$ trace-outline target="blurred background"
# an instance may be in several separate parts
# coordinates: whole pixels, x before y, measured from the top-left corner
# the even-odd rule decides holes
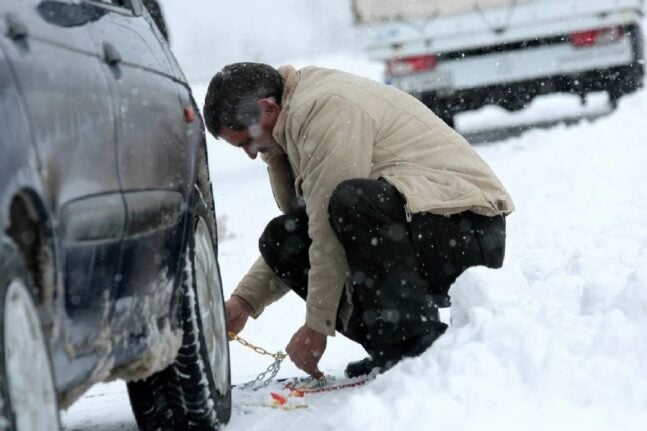
[[[159,0],[169,28],[171,45],[189,80],[193,82],[205,82],[223,66],[232,62],[245,61],[265,62],[274,65],[305,57],[314,52],[321,54],[342,49],[361,51],[361,45],[352,25],[351,3],[347,0],[285,0],[274,2],[259,0],[222,1],[216,0],[192,0],[188,2],[173,0]]]

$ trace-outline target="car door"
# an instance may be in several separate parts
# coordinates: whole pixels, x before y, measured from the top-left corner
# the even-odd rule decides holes
[[[108,350],[109,346],[101,335],[103,327],[108,324],[111,296],[119,280],[121,261],[121,241],[125,225],[125,209],[118,179],[115,122],[106,78],[94,46],[90,40],[86,24],[100,17],[87,13],[78,0],[20,0],[2,8],[4,30],[0,36],[0,43],[6,53],[29,118],[31,135],[37,154],[40,173],[45,190],[47,203],[52,214],[63,270],[65,320],[64,327],[68,355],[73,358]]]
[[[118,169],[126,206],[127,218],[122,257],[122,269],[123,279],[116,293],[116,304],[112,320],[112,330],[122,339],[145,343],[150,341],[148,335],[158,330],[168,316],[172,294],[177,284],[180,258],[182,254],[184,219],[190,185],[188,180],[194,152],[187,143],[193,141],[188,135],[194,116],[185,113],[185,108],[192,109],[188,89],[179,82],[177,70],[168,57],[168,49],[151,21],[139,15],[140,0],[106,0],[100,3],[91,2],[108,11],[101,19],[92,24],[92,34],[96,45],[103,48],[112,59],[103,67],[108,78],[117,117]]]

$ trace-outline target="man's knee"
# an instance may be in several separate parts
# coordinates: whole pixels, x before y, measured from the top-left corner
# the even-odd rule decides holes
[[[385,188],[390,186],[383,181],[359,178],[357,179],[350,179],[343,181],[336,186],[331,195],[328,208],[330,221],[333,228],[338,227],[344,221],[349,221],[351,215],[359,217],[370,208],[379,207],[378,201],[383,202],[384,200],[382,196],[385,194]],[[375,201],[373,205],[369,203]]]
[[[262,257],[268,262],[272,261],[279,255],[290,254],[288,255],[298,254],[305,247],[309,246],[307,238],[307,216],[303,213],[286,214],[275,218],[270,221],[265,228],[259,239],[259,249]]]
[[[267,224],[261,235],[259,239],[259,248],[261,255],[267,262],[269,258],[275,254],[277,243],[278,232],[282,225],[281,219],[285,216],[281,216],[273,219]]]
[[[329,221],[334,231],[339,232],[341,231],[342,225],[345,222],[353,207],[357,205],[358,199],[358,189],[355,178],[343,181],[337,185],[331,194],[328,209]]]
[[[329,211],[330,215],[342,212],[346,212],[358,204],[364,192],[363,182],[367,180],[355,179],[350,179],[343,181],[336,186],[331,195],[329,203]]]
[[[383,180],[361,179],[344,180],[332,191],[328,209],[331,226],[338,232],[344,227],[351,229],[353,223],[376,222],[384,224],[404,221],[404,200],[395,187]]]

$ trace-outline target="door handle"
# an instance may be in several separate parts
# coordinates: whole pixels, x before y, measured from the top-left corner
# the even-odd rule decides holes
[[[115,66],[121,62],[122,60],[121,56],[115,47],[108,42],[104,42],[103,46],[104,54],[104,61],[111,67]]]
[[[14,41],[18,41],[27,38],[29,33],[27,28],[25,24],[18,18],[12,14],[8,14],[5,19],[7,30],[6,36]]]

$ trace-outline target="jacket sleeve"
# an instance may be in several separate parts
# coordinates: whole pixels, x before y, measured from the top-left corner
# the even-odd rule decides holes
[[[328,218],[328,206],[331,195],[336,186],[345,180],[355,178],[369,178],[370,174],[376,123],[365,111],[353,102],[339,95],[328,95],[304,103],[300,106],[293,108],[293,114],[286,125],[296,145],[299,157],[298,170],[303,179],[302,188],[309,220],[308,232],[312,242],[309,253],[311,267],[308,277],[308,287],[306,323],[310,328],[326,335],[334,335],[337,310],[348,270],[345,253],[330,225]]]
[[[246,300],[254,310],[253,318],[257,318],[262,313],[265,307],[279,299],[289,291],[289,287],[284,284],[272,271],[260,256],[240,282],[232,294],[239,296]]]

